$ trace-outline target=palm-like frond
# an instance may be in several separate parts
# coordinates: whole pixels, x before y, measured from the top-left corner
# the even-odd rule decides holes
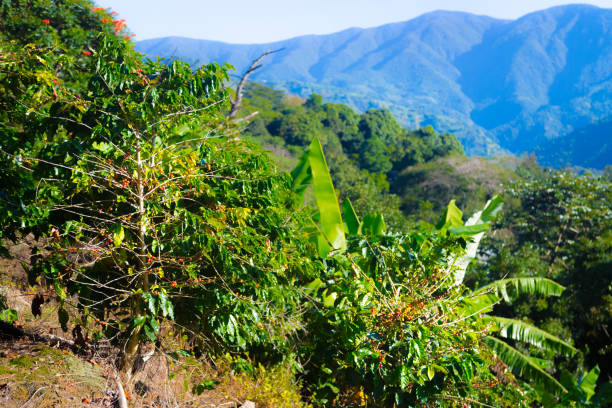
[[[529,357],[525,355],[518,350],[504,342],[494,337],[486,336],[483,340],[505,364],[507,364],[515,375],[529,378],[531,382],[544,385],[550,392],[558,394],[567,392],[567,390],[553,377],[541,368]]]
[[[560,296],[565,289],[565,287],[549,279],[540,277],[518,277],[498,280],[491,283],[476,290],[474,293],[479,294],[477,293],[491,292],[501,297],[506,301],[510,303],[511,299],[508,293],[508,288],[513,288],[516,294],[537,294],[549,296]]]
[[[570,356],[578,352],[573,346],[559,338],[543,330],[520,320],[494,316],[486,316],[486,319],[495,322],[499,330],[499,336],[533,345],[542,349]]]
[[[493,294],[489,293],[483,293],[476,295],[471,295],[464,298],[458,308],[458,311],[461,316],[472,316],[478,314],[487,313],[492,311],[494,305],[501,301],[499,297]]]

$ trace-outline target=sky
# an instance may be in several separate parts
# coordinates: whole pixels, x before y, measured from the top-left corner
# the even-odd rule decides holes
[[[111,8],[119,12],[121,18],[126,19],[129,28],[137,35],[136,40],[169,36],[179,36],[236,43],[265,43],[307,34],[325,34],[339,31],[351,27],[372,27],[394,22],[405,21],[430,11],[439,10],[450,10],[463,11],[506,19],[514,19],[530,12],[558,5],[573,3],[584,3],[612,9],[612,0],[593,0],[588,2],[548,0],[360,0],[171,0],[95,0],[99,6]]]

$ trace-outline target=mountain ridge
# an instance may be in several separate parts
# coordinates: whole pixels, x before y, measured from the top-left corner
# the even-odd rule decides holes
[[[284,49],[264,60],[265,68],[253,73],[253,80],[283,88],[302,96],[315,92],[322,94],[326,100],[345,103],[361,111],[371,108],[388,108],[404,126],[413,128],[431,125],[439,131],[456,133],[468,153],[489,155],[535,151],[549,140],[567,135],[612,116],[612,33],[612,10],[589,5],[565,5],[527,14],[515,20],[505,20],[464,12],[434,11],[404,22],[396,22],[369,28],[349,28],[332,34],[300,36],[265,44],[233,44],[216,41],[169,37],[138,42],[135,48],[150,56],[177,57],[197,65],[211,61],[230,62],[239,74],[258,56],[267,50]],[[578,156],[573,164],[582,166],[584,161]]]

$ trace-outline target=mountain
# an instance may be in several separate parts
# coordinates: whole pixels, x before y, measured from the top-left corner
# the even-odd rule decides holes
[[[371,108],[388,108],[403,125],[412,128],[431,125],[438,131],[456,133],[468,153],[491,155],[507,152],[516,153],[537,151],[544,162],[558,162],[556,149],[574,144],[562,141],[566,136],[578,133],[589,126],[608,121],[612,114],[612,10],[585,5],[567,5],[535,12],[511,21],[459,12],[437,11],[406,21],[368,29],[352,28],[330,35],[309,35],[266,44],[230,44],[212,41],[170,37],[137,42],[136,49],[150,56],[176,57],[197,65],[212,61],[232,63],[240,74],[256,58],[267,50],[282,50],[266,58],[264,68],[254,72],[253,80],[287,89],[302,96],[317,92],[330,101],[345,103],[361,111]],[[576,165],[612,163],[612,149],[607,147],[599,155],[604,159],[593,161],[582,155],[566,155]]]

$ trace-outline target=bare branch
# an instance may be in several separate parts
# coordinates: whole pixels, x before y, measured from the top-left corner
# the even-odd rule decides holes
[[[231,109],[229,115],[230,118],[234,118],[242,104],[242,91],[245,85],[250,74],[256,70],[262,67],[261,61],[270,54],[282,51],[284,48],[271,51],[267,51],[253,61],[247,70],[242,76],[236,89],[236,95],[235,99],[232,103]]]

